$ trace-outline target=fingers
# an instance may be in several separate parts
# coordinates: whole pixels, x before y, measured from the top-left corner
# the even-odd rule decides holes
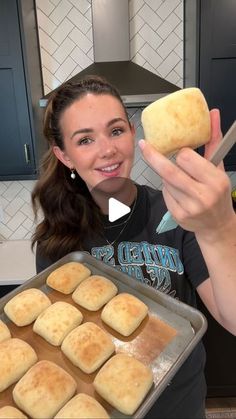
[[[220,125],[220,114],[217,109],[213,109],[210,113],[211,119],[211,138],[206,148],[205,158],[193,150],[187,147],[182,149],[177,153],[176,160],[176,164],[161,154],[152,146],[144,140],[140,140],[139,144],[144,158],[147,162],[161,177],[163,181],[163,195],[167,206],[174,217],[183,227],[192,231],[197,231],[203,224],[208,225],[213,209],[216,216],[219,212],[219,201],[225,202],[224,198],[228,193],[228,184],[229,180],[227,176],[224,172],[207,160],[209,159],[222,137]]]
[[[179,182],[180,186],[183,181],[183,177],[184,175],[178,167],[170,160],[160,153],[152,146],[144,140],[140,140],[139,145],[142,151],[143,156],[145,160],[160,176],[163,180],[173,184],[175,187]]]
[[[169,184],[181,190],[194,194],[194,191],[197,186],[194,181],[194,180],[202,182],[208,176],[206,172],[209,170],[209,162],[192,150],[188,148],[183,149],[177,154],[176,161],[177,165],[158,152],[149,144],[142,139],[139,143],[145,160],[161,177],[165,181]],[[212,164],[211,172],[212,171],[211,177],[215,179],[215,168]]]
[[[145,142],[144,148],[141,141],[141,145],[143,149],[143,155],[145,159],[148,163],[161,177],[163,182],[164,188],[171,200],[173,205],[174,199],[180,210],[184,202],[188,201],[188,212],[193,205],[197,205],[195,203],[199,195],[203,196],[202,185],[191,176],[186,172],[192,169],[191,153],[196,154],[191,150],[185,149],[187,156],[190,150],[190,156],[185,163],[187,169],[188,165],[190,169],[183,170],[183,168],[175,164],[164,156],[159,153],[151,146]]]
[[[222,138],[221,126],[220,113],[218,109],[213,109],[210,111],[211,123],[211,138],[208,144],[206,144],[205,149],[204,157],[209,160],[215,149],[219,143]]]
[[[210,111],[211,121],[211,137],[213,141],[218,141],[218,143],[222,136],[221,129],[221,124],[220,113],[218,109],[213,109]]]
[[[163,187],[163,195],[166,205],[172,216],[176,221],[179,224],[184,228],[188,229],[190,231],[194,231],[194,229],[191,224],[190,222],[192,215],[191,211],[186,202],[186,196],[182,201],[180,197],[177,200],[175,194],[174,197],[166,187]],[[193,214],[195,214],[197,209],[193,208],[191,209],[194,210]],[[190,202],[191,203],[191,207],[192,207],[192,203]],[[188,224],[185,223],[187,222]]]
[[[192,183],[181,190],[180,188],[176,188],[169,184],[164,182],[163,192],[163,196],[165,197],[166,204],[168,204],[170,208],[171,203],[176,206],[176,211],[174,208],[170,209],[177,218],[181,218],[181,215],[176,212],[177,210],[181,211],[184,216],[192,216],[196,215],[201,212],[204,208],[207,202],[211,201],[212,197],[212,190],[209,194],[209,188],[205,185],[201,183]]]
[[[219,170],[214,165],[192,149],[185,148],[179,151],[176,157],[176,162],[179,168],[180,168],[192,178],[198,181],[198,182],[207,184],[210,186],[215,183],[216,180],[219,175]]]
[[[161,177],[162,175],[162,171],[161,169],[162,165],[168,164],[167,162],[167,158],[165,157],[146,141],[142,139],[143,140],[139,140],[139,146],[142,152],[143,156],[146,161],[154,170],[158,172]]]

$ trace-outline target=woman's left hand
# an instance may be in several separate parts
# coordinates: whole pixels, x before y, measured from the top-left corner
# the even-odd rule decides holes
[[[234,212],[232,206],[230,181],[223,168],[223,164],[216,167],[208,160],[212,154],[222,137],[220,126],[220,115],[218,109],[214,109],[210,111],[211,119],[211,139],[205,148],[204,158],[196,152],[189,148],[184,148],[179,151],[176,157],[176,164],[156,151],[151,145],[142,140],[140,142],[140,147],[144,157],[147,162],[161,177],[163,181],[163,195],[167,206],[172,215],[179,224],[185,229],[210,238],[215,234],[219,234],[224,227],[226,222],[234,217]]]

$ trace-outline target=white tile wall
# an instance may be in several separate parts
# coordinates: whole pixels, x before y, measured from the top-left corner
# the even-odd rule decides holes
[[[34,217],[31,205],[31,192],[34,185],[35,181],[5,181],[0,183],[0,205],[2,209],[3,220],[0,223],[0,239],[14,240],[17,239],[30,239],[31,237],[34,226]]]
[[[89,65],[93,62],[93,51],[91,15],[90,11],[91,7],[91,1],[83,0],[67,0],[51,1],[37,0],[36,4],[39,30],[39,36],[41,51],[42,69],[45,94],[54,89],[63,82]],[[48,54],[50,55],[51,59],[49,59]]]
[[[156,74],[181,87],[183,86],[183,0],[139,0],[130,1],[130,24],[131,46],[131,57],[133,61]]]
[[[52,90],[61,83],[88,66],[94,61],[93,52],[91,0],[66,0],[52,1],[36,0],[37,13],[38,19],[44,87],[45,94]],[[158,75],[182,87],[183,83],[183,0],[129,0],[130,34],[130,52],[131,60]]]

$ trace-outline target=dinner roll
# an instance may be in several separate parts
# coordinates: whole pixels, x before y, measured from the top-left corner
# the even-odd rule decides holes
[[[130,294],[126,293],[120,293],[111,299],[105,306],[102,311],[101,316],[102,320],[109,326],[124,336],[128,336],[135,331],[147,315],[148,311],[148,307],[138,298]]]
[[[96,376],[93,384],[98,394],[114,407],[124,414],[131,415],[136,411],[152,386],[153,380],[153,375],[151,369],[133,357],[126,354],[117,354],[107,361],[99,371]]]
[[[97,275],[92,275],[83,281],[76,289],[72,295],[72,299],[78,304],[83,307],[91,311],[97,311],[112,298],[112,297],[116,295],[118,290],[115,284],[110,280],[103,276]]]
[[[0,342],[1,342],[7,339],[11,338],[11,333],[9,329],[5,323],[0,319]]]
[[[11,338],[0,343],[0,392],[1,392],[17,381],[32,365],[36,363],[38,358],[36,353],[32,347],[28,343],[23,340],[16,338]]]
[[[61,349],[62,351],[72,363],[86,373],[92,373],[98,368],[111,356],[115,349],[115,347],[110,336],[103,330],[93,322],[86,322],[73,330],[67,335],[62,344]]]
[[[55,346],[59,346],[62,342],[65,337],[70,331],[76,327],[82,322],[83,316],[81,312],[77,308],[66,302],[61,301],[57,301],[42,312],[38,317],[35,322],[33,326],[33,331],[42,337],[51,344]]]
[[[19,293],[9,300],[4,307],[4,312],[10,319],[14,323],[18,326],[24,326],[29,324],[33,322],[41,312],[51,304],[50,299],[41,290],[34,288],[29,288]]]
[[[173,154],[183,147],[190,147],[194,149],[205,144],[210,140],[211,128],[210,114],[206,100],[200,89],[194,87],[183,89],[170,94],[148,105],[142,112],[141,119],[144,131],[144,138],[161,153],[168,156]]]
[[[91,272],[84,264],[77,262],[69,262],[59,267],[49,274],[46,281],[49,286],[54,289],[64,294],[68,294],[72,293],[79,284],[81,282],[91,274]]]
[[[98,401],[92,397],[84,393],[80,393],[75,396],[64,406],[62,408],[56,415],[54,419],[110,419],[106,411]]]
[[[18,382],[15,386],[12,393],[14,401],[19,408],[25,412],[32,418],[39,419],[52,418],[61,408],[75,393],[77,386],[76,382],[73,377],[55,363],[47,360],[43,360],[36,363]]]
[[[12,406],[11,406],[8,405],[1,408],[0,409],[0,419],[27,419],[27,416],[26,416],[18,409]]]

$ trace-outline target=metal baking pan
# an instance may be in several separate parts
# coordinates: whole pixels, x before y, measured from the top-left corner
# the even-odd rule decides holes
[[[142,300],[149,308],[148,316],[134,333],[127,338],[120,335],[103,323],[100,317],[101,311],[91,312],[79,307],[84,316],[83,322],[88,321],[94,321],[111,335],[116,347],[116,352],[126,352],[150,366],[153,372],[154,382],[152,387],[144,400],[132,417],[142,419],[147,413],[200,340],[207,329],[207,321],[203,314],[197,310],[169,296],[150,287],[119,271],[115,268],[96,259],[86,252],[72,252],[39,274],[30,279],[0,300],[0,317],[9,327],[13,337],[18,337],[27,341],[36,351],[39,359],[47,359],[52,360],[62,366],[78,381],[78,392],[85,392],[96,398],[108,412],[111,418],[126,418],[131,416],[126,416],[112,407],[97,395],[92,384],[97,372],[89,375],[82,372],[65,359],[59,347],[54,347],[32,331],[32,324],[21,328],[16,326],[8,319],[3,310],[5,305],[13,296],[26,289],[32,287],[39,288],[48,295],[52,302],[63,300],[75,305],[70,295],[66,296],[46,286],[46,279],[49,274],[58,267],[70,261],[76,261],[84,264],[95,274],[105,276],[114,282],[118,288],[118,292],[128,292]],[[6,404],[14,404],[12,397],[13,384],[1,394],[0,407]]]

